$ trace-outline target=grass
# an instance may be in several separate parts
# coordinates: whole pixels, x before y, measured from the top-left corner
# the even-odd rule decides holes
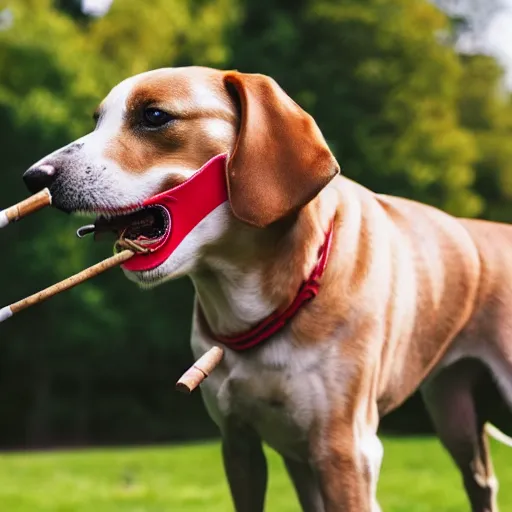
[[[0,455],[0,511],[16,512],[190,512],[194,511],[223,512],[232,510],[226,484],[223,476],[218,444],[212,443],[191,446],[12,454]],[[468,510],[458,475],[449,458],[435,439],[414,439],[384,439],[385,457],[379,485],[379,498],[384,512],[398,512],[463,511]],[[280,460],[274,453],[268,451],[270,476],[267,508],[269,512],[296,512],[298,505]],[[501,481],[500,502],[502,511],[512,509],[512,450],[493,442],[492,449],[496,468]]]

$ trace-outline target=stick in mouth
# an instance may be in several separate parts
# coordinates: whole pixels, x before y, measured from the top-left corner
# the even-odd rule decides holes
[[[120,216],[107,218],[99,217],[94,224],[85,226],[78,230],[77,234],[80,238],[90,233],[97,234],[107,232],[114,232],[118,238],[116,245],[118,249],[117,254],[37,293],[3,308],[0,308],[0,322],[4,321],[20,311],[52,297],[127,261],[137,253],[146,253],[151,251],[144,245],[153,243],[164,235],[169,223],[168,215],[164,215],[164,209],[157,207],[148,207]],[[8,224],[51,204],[51,195],[48,189],[44,190],[9,208],[0,212],[0,228]]]
[[[49,190],[46,188],[41,191],[14,205],[0,212],[0,228],[2,228],[13,222],[17,221],[24,217],[41,209],[47,206],[50,206],[52,202],[52,198]]]
[[[6,320],[18,312],[31,306],[42,302],[89,279],[123,263],[135,255],[135,251],[126,249],[62,281],[26,298],[0,309],[0,322]]]
[[[91,233],[97,234],[102,231],[112,231],[118,235],[122,231],[121,237],[117,243],[117,247],[124,249],[114,255],[68,278],[26,298],[0,309],[0,323],[8,319],[17,313],[33,305],[43,302],[57,294],[72,288],[96,276],[129,260],[138,252],[150,252],[149,248],[144,248],[144,242],[151,241],[161,236],[168,227],[168,219],[163,216],[154,215],[162,212],[148,208],[125,217],[122,222],[101,218],[94,224],[82,227],[77,232],[79,238]],[[201,384],[220,363],[224,355],[223,349],[215,345],[199,359],[182,376],[176,384],[176,389],[182,393],[189,394]],[[0,228],[44,207],[51,204],[51,197],[50,192],[46,189],[41,192],[0,213]]]

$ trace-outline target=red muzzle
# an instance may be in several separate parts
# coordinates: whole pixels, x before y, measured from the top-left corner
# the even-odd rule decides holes
[[[190,232],[206,217],[219,206],[228,200],[228,195],[226,177],[226,166],[227,154],[221,154],[214,157],[206,163],[190,178],[178,186],[152,197],[144,202],[142,206],[158,206],[164,209],[168,216],[167,230],[163,238],[154,244],[145,246],[151,251],[147,253],[138,253],[124,264],[123,268],[130,271],[146,271],[156,268],[167,260]]]

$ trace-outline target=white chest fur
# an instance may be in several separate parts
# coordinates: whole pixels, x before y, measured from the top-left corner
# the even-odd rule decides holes
[[[223,361],[203,384],[201,390],[209,414],[222,430],[227,419],[234,419],[251,426],[267,444],[283,455],[293,458],[306,459],[308,436],[314,421],[323,420],[329,409],[329,398],[332,388],[331,376],[337,373],[339,386],[339,373],[331,367],[341,360],[331,353],[336,350],[336,344],[325,344],[307,348],[294,347],[285,330],[278,337],[249,352],[237,353],[226,349]],[[213,340],[206,338],[194,322],[192,334],[192,348],[195,356],[199,357],[214,344]]]

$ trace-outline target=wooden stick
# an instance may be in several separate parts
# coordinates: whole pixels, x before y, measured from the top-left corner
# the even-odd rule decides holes
[[[214,346],[199,359],[196,362],[192,367],[187,370],[178,381],[175,388],[182,393],[189,394],[200,385],[219,364],[223,358],[224,352],[222,348]]]
[[[36,194],[0,212],[0,228],[6,227],[9,223],[14,222],[51,204],[52,200],[51,194],[47,188],[46,188]]]
[[[69,289],[110,269],[121,264],[131,258],[136,253],[130,250],[124,250],[60,282],[22,300],[0,309],[0,323],[22,310],[46,300],[57,294]]]

